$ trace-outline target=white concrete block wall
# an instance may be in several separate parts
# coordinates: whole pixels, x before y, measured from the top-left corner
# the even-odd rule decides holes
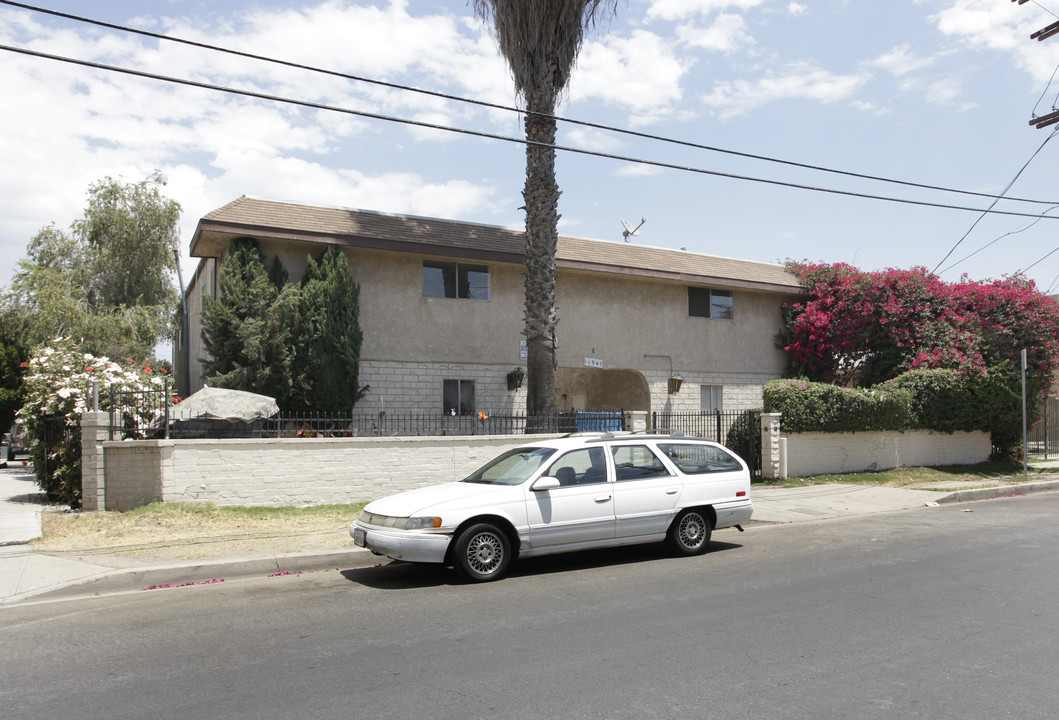
[[[531,436],[476,437],[360,438],[324,438],[306,439],[139,441],[108,442],[104,444],[107,485],[107,509],[123,510],[153,501],[178,502],[208,502],[220,505],[286,505],[344,503],[369,500],[396,492],[459,479],[502,452],[525,443]]]
[[[961,432],[950,434],[924,430],[913,430],[904,432],[822,433],[795,433],[783,435],[787,441],[787,474],[791,477],[805,477],[822,474],[882,470],[902,467],[981,463],[987,461],[992,451],[990,434],[982,432]]]

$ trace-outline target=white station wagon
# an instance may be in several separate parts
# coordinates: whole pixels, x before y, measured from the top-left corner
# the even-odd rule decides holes
[[[713,529],[739,527],[752,516],[749,470],[743,460],[717,443],[675,435],[609,434],[573,435],[557,439],[533,441],[499,456],[463,480],[404,492],[369,503],[349,529],[356,544],[381,555],[408,562],[449,564],[467,581],[490,581],[502,576],[516,556],[527,557],[576,550],[664,541],[679,555],[696,555],[706,551]]]

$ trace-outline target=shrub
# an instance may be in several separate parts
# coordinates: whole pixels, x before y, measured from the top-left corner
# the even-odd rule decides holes
[[[804,380],[779,380],[768,383],[764,390],[765,411],[782,413],[782,425],[786,432],[849,432],[875,430],[925,429],[948,433],[960,431],[984,431],[990,433],[995,457],[1015,457],[1021,444],[1021,373],[1010,363],[1004,362],[981,373],[965,373],[944,369],[922,369],[910,371],[895,379],[867,389],[852,389]],[[1034,396],[1032,386],[1027,395]]]
[[[763,391],[765,411],[782,413],[783,428],[789,432],[850,432],[876,430],[902,431],[912,426],[911,394],[907,390],[884,388],[871,389],[845,388],[825,383],[815,383],[804,380],[778,380],[767,383]]]
[[[51,499],[77,506],[81,503],[81,459],[80,432],[81,415],[87,410],[94,380],[100,388],[138,391],[162,389],[164,369],[153,369],[150,363],[139,363],[130,359],[124,364],[83,352],[79,344],[68,338],[57,338],[51,345],[42,349],[26,362],[25,401],[17,419],[25,428],[36,481]],[[107,409],[107,393],[101,392],[101,409]],[[148,423],[152,418],[140,418]]]
[[[754,457],[761,457],[761,439],[760,416],[761,410],[748,410],[740,414],[730,427],[726,436],[725,445],[745,460]]]

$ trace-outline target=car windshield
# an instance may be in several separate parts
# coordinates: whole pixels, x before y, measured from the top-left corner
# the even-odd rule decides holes
[[[516,485],[523,482],[533,475],[547,458],[554,454],[555,450],[551,448],[518,448],[504,453],[488,463],[467,477],[461,482],[504,485]]]

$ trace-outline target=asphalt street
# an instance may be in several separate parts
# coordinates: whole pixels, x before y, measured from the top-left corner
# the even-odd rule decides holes
[[[754,527],[745,533],[719,535],[711,553],[697,558],[672,558],[649,546],[526,560],[498,584],[464,585],[439,568],[394,564],[0,608],[0,707],[5,718],[122,718],[604,718],[1054,718],[1059,699],[1053,671],[1059,663],[1059,619],[1052,608],[1058,593],[1059,494],[1047,494],[816,522]]]

